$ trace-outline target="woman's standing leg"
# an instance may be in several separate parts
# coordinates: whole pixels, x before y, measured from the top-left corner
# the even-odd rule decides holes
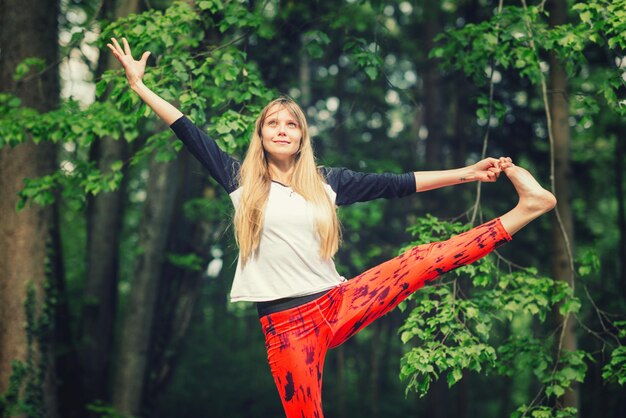
[[[266,346],[269,365],[287,418],[323,418],[322,403],[322,378],[325,356],[332,337],[332,333],[315,302],[315,300],[301,306],[267,315],[260,319],[266,340]]]

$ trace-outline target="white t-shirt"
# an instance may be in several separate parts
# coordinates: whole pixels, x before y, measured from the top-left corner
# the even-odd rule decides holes
[[[313,205],[291,189],[276,182],[272,182],[268,199],[259,249],[244,266],[239,259],[230,296],[232,301],[266,301],[312,294],[331,288],[346,280],[337,272],[334,262],[320,258],[320,244],[316,229]],[[381,173],[361,173],[342,168],[320,167],[320,172],[326,182],[324,186],[332,202],[337,206],[383,198],[401,197],[416,192],[415,178],[412,172],[401,174]],[[227,192],[236,208],[242,193],[237,181],[240,163],[218,147],[215,141],[194,125],[187,117],[183,116],[170,126],[177,136],[217,181]]]
[[[320,241],[316,230],[314,209],[310,203],[290,188],[272,181],[265,213],[265,217],[258,250],[244,266],[239,258],[230,296],[231,301],[267,301],[286,297],[301,296],[316,293],[331,288],[346,280],[337,273],[333,260],[320,258]],[[235,207],[237,207],[242,189],[238,188],[230,195]],[[329,195],[334,203],[336,195],[329,185],[324,185]]]

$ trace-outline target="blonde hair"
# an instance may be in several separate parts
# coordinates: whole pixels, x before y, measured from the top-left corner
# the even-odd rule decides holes
[[[324,187],[325,180],[316,165],[305,116],[301,108],[290,98],[282,96],[269,103],[262,111],[257,119],[249,147],[239,173],[238,183],[242,190],[241,198],[235,212],[234,222],[236,239],[240,252],[240,259],[245,264],[259,248],[265,212],[272,179],[262,141],[262,128],[269,111],[273,106],[278,105],[288,110],[298,123],[302,133],[300,147],[295,157],[295,167],[291,182],[292,189],[314,205],[316,216],[316,227],[320,242],[320,257],[327,259],[332,258],[338,249],[340,238],[340,227],[335,208]]]

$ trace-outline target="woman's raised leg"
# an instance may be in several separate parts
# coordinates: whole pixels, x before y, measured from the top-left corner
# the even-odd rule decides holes
[[[520,167],[510,166],[504,170],[519,194],[519,201],[516,207],[502,216],[442,242],[427,244],[415,247],[397,257],[371,269],[331,291],[327,296],[326,318],[333,329],[334,335],[330,347],[339,345],[373,321],[388,312],[399,303],[426,283],[445,273],[458,267],[472,263],[486,255],[502,244],[510,240],[512,235],[534,219],[552,209],[557,202],[552,194],[541,187],[528,171]]]

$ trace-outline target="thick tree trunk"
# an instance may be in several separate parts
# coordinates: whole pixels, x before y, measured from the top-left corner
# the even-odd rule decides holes
[[[81,362],[83,370],[83,386],[87,404],[99,400],[110,401],[109,382],[113,341],[113,332],[117,302],[118,270],[118,254],[123,211],[124,187],[113,192],[100,194],[91,198],[88,203],[88,228],[87,271],[85,282],[84,298],[86,302],[83,308],[81,327],[81,338],[84,347],[81,351]],[[100,138],[94,142],[92,150],[92,159],[97,160],[98,168],[104,172],[109,171],[112,163],[118,160],[125,160],[126,148],[124,141],[110,138]],[[111,0],[104,2],[102,12],[104,17],[113,20],[139,11],[138,0],[124,2]],[[97,73],[101,74],[105,70],[119,67],[117,61],[107,50],[103,50],[99,62]]]
[[[121,328],[119,360],[116,366],[113,393],[114,406],[124,413],[136,415],[140,412],[148,362],[148,355],[160,277],[176,190],[176,177],[178,160],[166,163],[157,162],[153,155],[150,165],[150,175],[147,186],[147,193],[140,230],[139,246],[142,250],[136,261],[132,286],[128,299],[126,313]]]
[[[554,140],[555,179],[556,196],[558,202],[557,210],[562,222],[562,226],[555,222],[553,230],[553,242],[554,248],[553,271],[554,277],[558,280],[563,280],[572,286],[573,274],[567,245],[563,237],[564,232],[567,236],[571,245],[570,250],[572,254],[574,241],[570,189],[570,180],[572,176],[570,164],[570,146],[571,138],[568,120],[569,116],[568,92],[568,82],[566,72],[553,54],[550,58],[550,67],[549,82],[551,94],[550,101],[550,109],[552,117],[552,128]],[[557,313],[561,326],[565,326],[561,350],[570,351],[577,349],[577,341],[574,329],[574,317],[562,317]],[[564,24],[566,20],[566,4],[564,0],[558,0],[551,3],[550,22],[552,26]],[[579,403],[578,388],[565,392],[562,401],[564,406],[578,407]]]
[[[42,339],[48,339],[51,335],[35,335],[32,342],[27,341],[25,306],[27,288],[32,285],[35,290],[35,314],[39,317],[44,301],[46,246],[51,210],[37,206],[27,207],[20,212],[16,212],[17,194],[22,188],[24,179],[38,177],[50,171],[55,165],[54,147],[50,144],[36,145],[30,141],[14,147],[0,148],[0,270],[2,274],[0,278],[0,393],[5,391],[12,373],[11,362],[15,360],[25,362],[28,356],[32,354],[35,368],[27,378],[39,390],[35,402],[50,416],[56,416],[56,407],[54,363],[50,352],[40,351]],[[59,97],[57,17],[59,13],[59,1],[42,1],[23,2],[14,0],[0,0],[0,84],[2,91],[14,94],[21,99],[23,105],[42,111],[47,111],[57,106]],[[29,57],[39,57],[45,61],[46,70],[39,74],[32,72],[27,79],[17,82],[12,78],[17,64]]]
[[[154,322],[150,358],[152,373],[146,388],[147,411],[150,412],[154,405],[169,382],[180,354],[181,341],[187,331],[195,305],[200,293],[204,271],[195,271],[180,268],[168,263],[163,268],[163,280],[159,289],[158,302],[159,309]],[[183,173],[179,180],[178,193],[172,218],[177,221],[171,223],[167,248],[167,253],[176,254],[196,254],[204,260],[211,259],[211,242],[218,233],[218,229],[222,230],[225,222],[217,221],[190,219],[185,216],[184,206],[189,201],[215,191],[208,189],[206,176],[198,174],[204,172],[204,168],[189,152],[183,151],[179,157],[180,163]]]

